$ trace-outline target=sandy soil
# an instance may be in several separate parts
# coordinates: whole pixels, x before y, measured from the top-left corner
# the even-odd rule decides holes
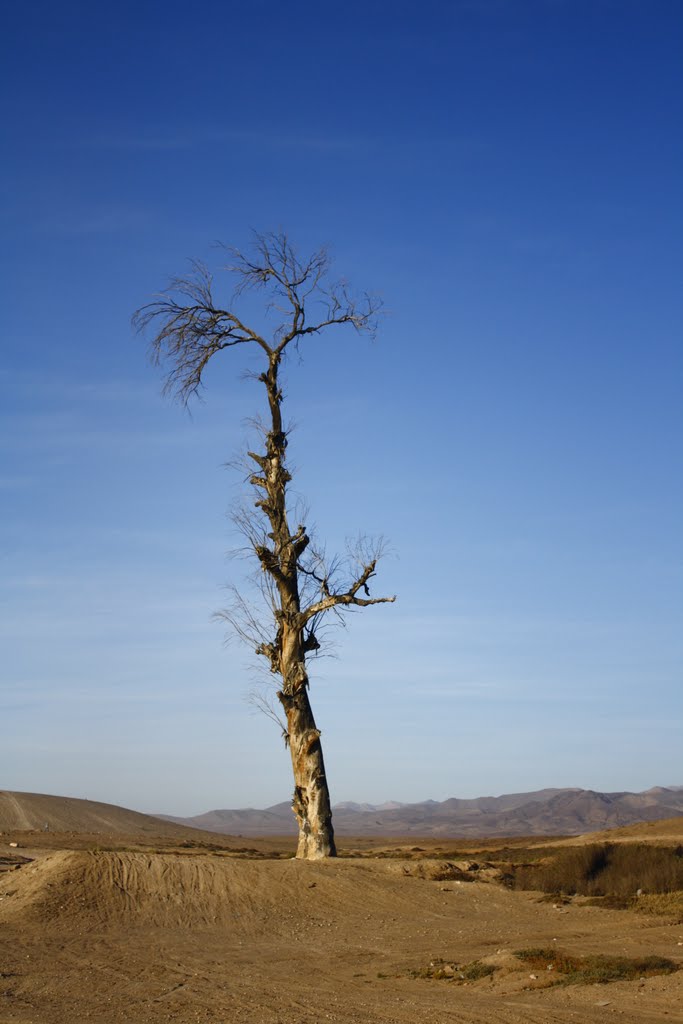
[[[196,1022],[284,1024],[320,1024],[329,1020],[349,1024],[546,1024],[616,1020],[627,1022],[683,1022],[683,974],[599,986],[549,987],[550,976],[533,979],[511,952],[529,946],[552,946],[577,955],[599,952],[631,956],[657,954],[683,961],[683,925],[666,919],[574,905],[555,907],[532,894],[507,891],[493,882],[436,881],[429,849],[405,848],[403,856],[379,859],[355,856],[324,863],[304,863],[282,857],[286,842],[253,840],[255,854],[238,853],[236,840],[219,848],[171,848],[167,836],[151,846],[107,837],[119,849],[105,849],[102,837],[18,833],[0,836],[0,855],[34,857],[32,862],[0,874],[0,1023],[42,1024]],[[438,958],[464,964],[480,958],[499,967],[492,977],[465,984],[415,978],[409,974]]]

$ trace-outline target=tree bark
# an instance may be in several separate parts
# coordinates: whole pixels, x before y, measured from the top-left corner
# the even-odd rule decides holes
[[[281,410],[282,394],[278,384],[279,354],[272,353],[268,371],[260,377],[267,389],[272,429],[267,433],[265,454],[260,460],[267,499],[258,503],[270,523],[273,549],[262,548],[259,555],[264,569],[270,573],[276,584],[280,600],[278,633],[271,650],[271,667],[282,677],[282,689],[277,693],[287,719],[287,736],[294,776],[294,792],[292,806],[300,830],[296,858],[313,859],[336,856],[330,799],[320,738],[308,697],[309,682],[306,667],[306,652],[298,580],[298,560],[309,541],[302,525],[293,535],[288,524],[286,493],[290,476],[285,467],[286,436],[283,430]]]
[[[278,695],[287,717],[289,744],[295,784],[292,809],[298,821],[299,835],[296,857],[306,859],[319,859],[336,856],[330,799],[320,738],[308,697],[307,688],[305,684],[291,696],[281,691]]]

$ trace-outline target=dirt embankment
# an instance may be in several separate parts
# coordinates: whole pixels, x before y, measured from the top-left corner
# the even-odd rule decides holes
[[[444,862],[427,859],[344,859],[316,864],[282,859],[238,859],[227,851],[40,851],[33,862],[0,875],[0,1024],[70,1024],[74,1021],[102,1024],[199,1024],[319,1024],[328,1020],[349,1024],[588,1024],[616,1015],[622,1024],[658,1024],[682,1021],[683,973],[601,986],[551,987],[551,976],[535,977],[513,953],[527,947],[557,948],[578,956],[601,953],[635,956],[658,955],[682,959],[683,925],[670,920],[539,901],[537,894],[508,891],[495,883],[438,877]],[[485,966],[463,981],[434,980],[416,976],[433,962]]]
[[[167,928],[229,927],[233,932],[252,936],[265,930],[271,936],[277,932],[316,926],[322,916],[333,911],[364,918],[385,912],[387,904],[412,906],[405,882],[408,872],[425,873],[422,864],[333,861],[313,865],[293,859],[270,861],[237,860],[220,854],[119,852],[55,852],[34,861],[11,875],[13,893],[0,911],[0,919],[30,921],[50,927],[95,927],[105,924]]]

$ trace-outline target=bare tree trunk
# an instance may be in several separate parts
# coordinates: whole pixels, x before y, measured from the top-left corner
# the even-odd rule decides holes
[[[295,784],[292,807],[300,828],[296,858],[315,859],[337,856],[332,823],[332,813],[319,730],[317,728],[308,697],[307,689],[304,685],[291,696],[281,692],[278,695],[286,713],[291,757]]]
[[[279,356],[271,356],[269,370],[261,378],[266,386],[271,416],[271,428],[266,437],[266,452],[260,463],[264,471],[261,485],[266,491],[267,499],[259,504],[270,522],[273,562],[267,549],[262,557],[275,580],[280,599],[278,635],[274,647],[275,665],[282,679],[282,688],[278,695],[287,719],[287,735],[294,775],[294,792],[292,808],[299,825],[298,858],[317,859],[336,855],[331,807],[320,738],[308,697],[309,682],[306,667],[306,654],[298,579],[298,559],[310,541],[302,525],[293,535],[288,524],[286,493],[290,477],[285,467],[286,435],[283,430],[281,410],[282,394],[278,382]]]

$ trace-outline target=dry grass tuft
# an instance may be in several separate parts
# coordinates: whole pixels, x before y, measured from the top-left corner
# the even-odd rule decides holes
[[[683,890],[683,847],[662,847],[643,844],[614,844],[604,843],[560,849],[539,863],[511,864],[506,880],[514,889],[537,889],[545,892],[600,897],[618,897],[627,900],[640,894],[671,893]]]
[[[464,965],[442,960],[436,960],[431,962],[429,966],[409,971],[410,977],[431,980],[442,980],[459,983],[476,981],[494,974],[497,969],[494,965],[484,963],[480,960],[476,960]]]
[[[612,956],[596,955],[582,957],[571,956],[553,948],[530,948],[516,951],[514,955],[532,969],[542,975],[553,974],[553,984],[558,985],[581,984],[604,984],[615,981],[632,980],[658,975],[675,973],[679,968],[675,962],[663,957],[652,956],[641,958],[632,958]]]
[[[678,892],[643,894],[634,902],[639,911],[648,914],[675,917],[679,923],[683,923],[683,890]]]

